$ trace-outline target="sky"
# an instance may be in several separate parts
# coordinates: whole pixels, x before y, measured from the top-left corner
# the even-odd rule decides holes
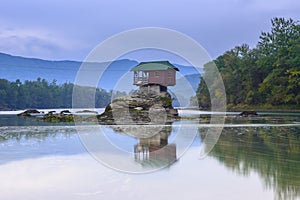
[[[261,31],[269,31],[271,26],[270,20],[274,17],[282,17],[300,20],[300,0],[294,0],[179,0],[153,0],[149,1],[133,0],[51,0],[0,0],[0,52],[21,56],[55,60],[84,60],[91,50],[108,38],[121,32],[135,28],[150,27],[158,27],[172,29],[187,35],[203,46],[211,57],[215,58],[235,46],[245,43],[253,47],[257,42]]]

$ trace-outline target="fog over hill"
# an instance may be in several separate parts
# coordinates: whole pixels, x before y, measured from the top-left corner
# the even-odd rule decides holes
[[[0,78],[9,80],[10,81],[14,81],[18,79],[22,81],[29,80],[35,80],[39,77],[48,81],[56,80],[58,84],[67,82],[74,83],[77,73],[82,63],[83,62],[77,61],[68,61],[70,60],[54,61],[45,60],[34,58],[28,58],[6,54],[4,53],[0,53]],[[114,89],[118,81],[127,73],[127,77],[131,75],[130,69],[139,63],[133,60],[123,59],[121,60],[117,60],[113,62],[108,66],[100,80],[98,86],[104,89],[109,90]],[[188,78],[187,80],[191,82],[192,87],[198,86],[200,78],[199,73],[194,67],[189,66],[185,66],[174,64],[180,69],[179,73],[183,76],[195,74],[198,74],[195,79]],[[91,70],[96,70],[102,67],[107,66],[108,63],[89,63]],[[131,82],[129,79],[130,84],[131,86]]]
[[[10,81],[15,81],[18,79],[22,82],[29,80],[37,80],[37,78],[45,79],[49,82],[56,80],[57,84],[70,83],[75,83],[76,76],[83,62],[66,60],[56,61],[45,60],[34,58],[28,58],[1,53],[0,54],[0,79],[6,79]],[[108,91],[112,90],[129,92],[138,88],[132,84],[132,72],[129,72],[131,68],[138,64],[137,61],[126,59],[117,60],[110,63],[106,62],[100,63],[87,63],[89,70],[84,72],[86,75],[86,83],[79,83],[82,85],[97,86]],[[177,74],[177,84],[173,87],[168,87],[171,93],[177,96],[176,98],[180,99],[181,105],[188,106],[190,97],[195,95],[196,88],[197,88],[200,81],[201,73],[193,67],[174,64],[179,68],[179,72]],[[105,67],[106,68],[97,85],[91,85],[90,77]]]

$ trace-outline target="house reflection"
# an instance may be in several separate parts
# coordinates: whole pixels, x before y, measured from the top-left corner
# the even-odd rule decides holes
[[[164,128],[156,134],[148,138],[139,138],[139,143],[134,146],[134,160],[139,163],[143,166],[167,166],[173,163],[177,160],[176,151],[176,145],[174,144],[168,144],[168,139],[170,135],[172,130],[171,127],[167,127],[165,128]]]

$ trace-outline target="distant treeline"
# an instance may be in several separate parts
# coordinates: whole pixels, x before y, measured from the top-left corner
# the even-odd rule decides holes
[[[291,19],[277,18],[271,19],[272,27],[270,32],[262,32],[259,39],[258,43],[255,48],[251,48],[246,44],[233,48],[217,58],[214,62],[220,72],[223,79],[226,91],[227,103],[228,108],[259,107],[266,108],[279,107],[300,108],[300,27],[299,23]],[[206,85],[202,78],[197,91],[197,98],[200,108],[210,109],[210,96]],[[214,72],[211,67],[212,63],[208,63],[204,66],[205,70],[205,76],[212,77]],[[220,98],[218,90],[214,90],[213,97]],[[217,88],[213,85],[210,85],[211,88]]]
[[[44,79],[39,78],[35,81],[26,81],[23,83],[19,80],[12,82],[4,79],[0,79],[0,110],[12,110],[16,109],[37,108],[41,109],[54,108],[72,108],[72,96],[73,92],[74,84],[70,83],[66,83],[58,85],[55,80],[50,83]],[[76,86],[81,91],[83,91],[79,93],[81,99],[84,101],[85,98],[89,98],[86,91],[95,91],[95,107],[105,107],[109,103],[111,99],[112,93],[105,90],[104,89],[88,87]],[[125,94],[117,94],[116,96]]]

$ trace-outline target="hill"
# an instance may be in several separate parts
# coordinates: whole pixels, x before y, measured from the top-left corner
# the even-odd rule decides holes
[[[28,58],[6,54],[4,53],[0,53],[0,79],[6,79],[10,81],[15,81],[18,79],[22,82],[26,80],[37,80],[39,77],[48,81],[56,80],[58,84],[67,83],[74,83],[77,73],[82,63],[83,62],[66,60],[58,61],[53,61],[45,60],[34,58]],[[116,85],[121,78],[134,66],[138,64],[138,62],[133,60],[124,59],[112,62],[108,67],[101,78],[98,86],[106,90],[112,90]],[[180,74],[184,76],[199,73],[194,67],[175,64],[179,68]],[[89,63],[92,69],[96,70],[101,67],[106,66],[107,63]],[[193,87],[198,87],[199,82],[192,81]],[[129,78],[128,82],[131,81],[131,74],[128,74]],[[135,88],[130,84],[132,88],[128,88],[128,90]]]

